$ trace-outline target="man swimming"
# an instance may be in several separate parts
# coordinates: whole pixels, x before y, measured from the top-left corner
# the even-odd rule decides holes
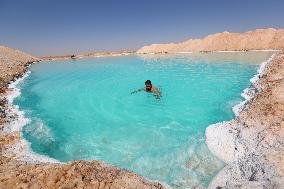
[[[145,83],[145,87],[141,89],[139,89],[135,91],[134,91],[130,94],[133,94],[141,91],[145,91],[150,93],[154,93],[158,96],[156,96],[158,100],[159,98],[160,100],[161,94],[157,87],[152,86],[152,84],[150,80],[147,80]]]

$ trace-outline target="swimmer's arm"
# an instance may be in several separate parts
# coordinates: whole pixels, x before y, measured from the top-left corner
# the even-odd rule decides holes
[[[157,99],[160,100],[161,94],[159,90],[157,92]]]
[[[161,97],[159,93],[157,93],[157,95],[156,99],[159,100],[160,100],[160,96]]]
[[[157,99],[160,100],[161,95],[160,91],[156,88],[155,87],[154,91],[157,95]]]
[[[145,86],[144,88],[139,89],[135,91],[131,92],[131,94],[137,93],[142,91],[145,90]]]

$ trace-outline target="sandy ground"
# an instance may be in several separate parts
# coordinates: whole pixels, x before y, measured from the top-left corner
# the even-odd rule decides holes
[[[73,54],[58,56],[48,56],[40,57],[42,61],[43,60],[57,60],[72,59],[89,58],[103,57],[108,56],[122,56],[126,55],[135,54],[135,51],[121,51],[119,52],[99,52],[95,53],[79,54]]]

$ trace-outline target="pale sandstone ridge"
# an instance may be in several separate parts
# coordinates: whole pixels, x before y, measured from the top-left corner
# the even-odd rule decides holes
[[[243,33],[234,33],[226,32],[213,34],[206,37],[202,39],[191,39],[180,43],[160,44],[153,44],[148,46],[144,46],[136,52],[140,54],[155,53],[165,53],[188,52],[215,51],[236,51],[259,50],[276,49],[280,49],[284,48],[284,29],[279,29],[269,28],[267,29],[258,29],[254,31],[250,31]]]
[[[221,159],[225,161],[228,165],[224,167],[212,181],[209,187],[213,189],[220,187],[225,188],[252,188],[256,189],[261,188],[284,188],[284,53],[282,52],[270,63],[265,67],[264,71],[254,85],[252,92],[256,95],[244,104],[244,108],[234,120],[215,124],[210,126],[206,130],[206,141],[211,152]]]
[[[23,75],[28,70],[28,65],[40,60],[36,58],[19,51],[6,47],[0,46],[0,79],[1,83],[0,100],[0,189],[14,189],[18,188],[24,189],[63,188],[108,189],[164,189],[165,187],[158,182],[150,181],[136,174],[129,171],[108,165],[101,161],[73,161],[66,164],[52,163],[28,163],[20,161],[19,154],[11,153],[5,153],[15,144],[19,144],[21,137],[19,132],[6,132],[5,127],[7,127],[10,121],[7,117],[16,117],[18,115],[10,116],[11,112],[7,112],[7,110],[11,105],[5,98],[5,96],[8,83]]]

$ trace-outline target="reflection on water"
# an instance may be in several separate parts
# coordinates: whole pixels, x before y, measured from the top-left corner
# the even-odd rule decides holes
[[[181,53],[159,54],[139,54],[139,57],[144,61],[154,62],[163,60],[176,62],[175,61],[183,60],[183,63],[197,63],[204,62],[208,63],[212,62],[217,63],[223,62],[221,63],[228,62],[226,63],[234,62],[254,64],[258,64],[263,61],[267,59],[267,57],[271,56],[273,52],[274,51],[252,51],[248,52],[217,52],[197,53],[199,52],[193,53]]]

